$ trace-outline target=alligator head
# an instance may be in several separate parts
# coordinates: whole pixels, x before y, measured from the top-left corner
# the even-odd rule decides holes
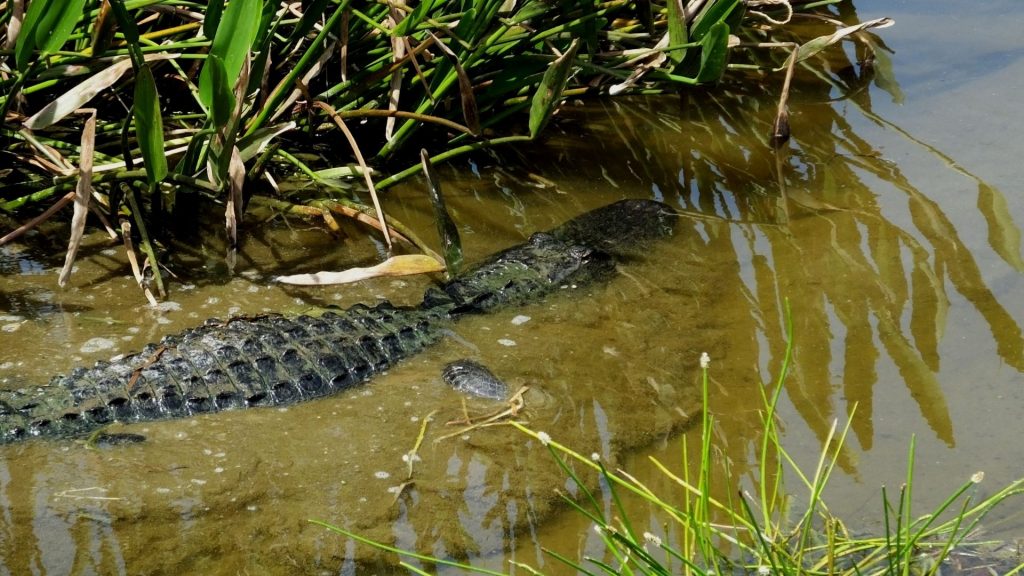
[[[538,296],[561,288],[582,286],[610,276],[615,272],[615,260],[606,252],[586,245],[569,242],[547,233],[535,233],[525,244],[502,252],[447,283],[444,287],[444,293],[428,295],[424,302],[428,306],[448,301],[453,307],[452,313],[481,312],[534,299]]]
[[[429,291],[424,300],[424,307],[447,306],[455,313],[487,311],[501,306],[519,303],[559,288],[581,286],[607,277],[615,271],[615,259],[631,256],[641,251],[652,240],[671,234],[678,219],[676,212],[664,203],[647,200],[623,200],[581,215],[551,231],[534,234],[528,242],[500,253],[449,282],[442,291]]]
[[[678,213],[669,205],[651,200],[631,199],[619,201],[583,214],[554,229],[550,233],[558,238],[604,251],[618,258],[633,256],[642,252],[652,241],[672,234],[678,222]]]

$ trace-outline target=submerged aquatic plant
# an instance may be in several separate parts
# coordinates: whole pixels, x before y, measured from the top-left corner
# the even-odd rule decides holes
[[[781,70],[780,58],[736,57],[735,52],[786,50],[789,69],[845,38],[870,43],[863,30],[891,23],[883,18],[846,27],[825,9],[840,0],[771,3],[736,0],[599,1],[422,1],[414,3],[319,0],[297,4],[252,0],[218,0],[200,4],[170,0],[34,0],[9,3],[3,35],[13,53],[0,68],[0,133],[7,141],[11,164],[0,197],[0,211],[50,203],[53,210],[74,202],[77,215],[68,268],[89,211],[116,237],[120,233],[130,253],[134,235],[149,260],[155,292],[163,293],[157,242],[171,223],[195,220],[194,209],[179,200],[181,195],[208,197],[222,204],[227,240],[234,245],[249,197],[258,192],[275,208],[290,214],[318,215],[332,228],[335,214],[379,228],[389,248],[392,238],[407,240],[417,251],[432,254],[424,243],[399,222],[384,217],[377,191],[422,170],[402,152],[415,143],[429,145],[422,166],[499,144],[536,140],[567,95],[645,93],[713,83],[732,72]],[[818,38],[770,43],[796,13],[825,19],[834,29]],[[288,192],[279,183],[293,174],[316,186]],[[352,191],[351,177],[362,177],[372,202],[366,203]],[[341,137],[349,150],[340,151],[321,147]],[[411,166],[387,176],[381,168],[404,162]],[[0,239],[0,245],[35,224],[35,220]],[[450,268],[457,261],[455,248],[444,248]],[[78,113],[86,108],[94,111],[84,125]]]
[[[713,457],[712,441],[714,417],[708,402],[710,360],[705,353],[700,359],[704,399],[696,469],[687,464],[690,438],[682,438],[683,468],[679,473],[652,457],[658,470],[683,492],[670,495],[659,494],[626,472],[608,469],[596,455],[587,457],[551,438],[549,434],[510,422],[518,431],[540,442],[579,489],[580,497],[562,496],[567,505],[586,518],[604,544],[605,556],[573,559],[551,549],[542,549],[552,558],[581,574],[706,575],[737,574],[778,575],[940,575],[944,563],[956,562],[958,574],[1024,574],[1024,565],[1019,557],[985,557],[986,547],[994,543],[976,541],[980,522],[995,507],[1024,491],[1024,478],[978,500],[973,491],[985,475],[976,472],[935,509],[915,519],[911,514],[915,445],[912,438],[907,459],[907,478],[894,502],[882,487],[882,535],[857,535],[829,511],[823,495],[849,429],[849,420],[841,430],[836,422],[826,439],[815,469],[809,473],[800,469],[782,444],[776,422],[776,409],[792,353],[792,337],[788,338],[785,358],[774,389],[763,394],[762,435],[756,496],[744,490],[716,499],[714,479],[721,470]],[[312,521],[332,531],[384,551],[437,566],[457,567],[471,573],[495,575],[501,572],[397,548],[320,521]],[[627,498],[646,503],[664,529],[662,535],[640,530],[630,519]],[[795,512],[796,495],[783,485],[784,471],[791,470],[806,493],[802,512]],[[592,490],[594,474],[606,489],[604,500]],[[399,564],[417,575],[427,573],[403,560]],[[513,565],[535,575],[543,572],[516,561]]]

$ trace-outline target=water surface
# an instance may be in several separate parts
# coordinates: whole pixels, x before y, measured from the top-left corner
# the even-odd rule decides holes
[[[543,144],[455,162],[444,174],[449,206],[460,225],[470,262],[584,211],[624,197],[657,198],[683,213],[678,233],[604,285],[560,294],[533,305],[461,322],[454,337],[351,393],[282,410],[255,410],[118,428],[147,435],[146,443],[91,451],[73,440],[0,447],[0,574],[365,573],[376,555],[307,521],[316,518],[407,547],[503,568],[509,558],[558,570],[540,551],[541,543],[573,556],[602,553],[595,535],[557,500],[555,490],[574,491],[540,445],[508,427],[489,428],[435,442],[463,412],[460,396],[440,383],[440,367],[458,357],[474,357],[515,386],[530,385],[521,419],[584,453],[630,469],[651,486],[674,490],[645,460],[649,454],[678,466],[681,436],[696,414],[700,352],[711,356],[711,403],[721,457],[735,473],[720,491],[751,485],[762,387],[774,382],[784,355],[785,302],[792,310],[796,354],[783,394],[784,440],[802,464],[812,467],[833,422],[852,418],[852,430],[826,498],[846,523],[871,531],[880,516],[879,486],[903,483],[909,438],[918,438],[916,490],[923,512],[980,469],[986,472],[982,495],[1024,474],[1017,451],[1020,407],[1024,405],[1024,271],[1020,232],[1024,210],[1020,187],[1023,121],[1014,97],[1024,86],[1023,9],[1009,0],[979,4],[857,2],[859,17],[893,16],[898,24],[879,33],[894,52],[870,74],[851,49],[798,74],[791,105],[793,139],[779,155],[766,145],[775,105],[773,81],[733,93],[585,101],[566,107]],[[0,387],[44,383],[51,374],[131,350],[210,317],[379,301],[414,304],[432,279],[379,280],[333,289],[293,289],[270,283],[274,274],[367,264],[379,256],[380,246],[356,231],[344,238],[331,238],[314,223],[278,217],[275,225],[246,237],[233,274],[227,274],[220,247],[194,247],[173,264],[182,272],[162,310],[152,310],[140,299],[120,251],[98,235],[90,236],[69,289],[55,289],[63,233],[52,229],[0,250]],[[430,239],[433,226],[421,183],[409,183],[386,197],[387,211]],[[1019,537],[1021,505],[1010,503],[989,526],[1001,538]],[[410,485],[404,459],[431,413]],[[661,521],[640,509],[638,521],[656,532]],[[472,402],[470,412],[496,410],[491,404]]]

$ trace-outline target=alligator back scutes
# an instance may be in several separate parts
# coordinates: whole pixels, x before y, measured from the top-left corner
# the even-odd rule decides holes
[[[674,210],[656,201],[634,200],[620,202],[586,213],[547,233],[537,233],[525,242],[498,253],[439,288],[428,291],[419,307],[398,308],[385,301],[375,306],[357,305],[340,312],[327,312],[318,317],[269,314],[210,321],[145,347],[141,352],[55,377],[48,385],[25,390],[0,392],[0,443],[38,436],[66,436],[80,434],[114,421],[132,422],[171,418],[238,408],[286,404],[321,397],[355,385],[439,340],[452,322],[464,314],[535,301],[554,290],[592,283],[610,276],[616,270],[613,257],[628,256],[650,240],[669,234],[675,221]],[[463,370],[453,374],[473,390],[481,389],[478,370]]]
[[[360,307],[338,314],[329,312],[320,317],[267,315],[211,322],[167,338],[137,354],[54,378],[50,385],[23,396],[16,409],[0,410],[0,438],[15,439],[26,436],[63,436],[80,433],[114,421],[132,422],[179,417],[230,409],[287,404],[324,396],[352,387],[439,339],[447,318],[437,310],[399,309],[387,304],[375,308]]]

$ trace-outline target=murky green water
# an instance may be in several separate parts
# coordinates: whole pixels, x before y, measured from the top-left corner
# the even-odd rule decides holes
[[[751,479],[751,455],[759,440],[760,385],[773,381],[784,355],[784,301],[790,302],[796,338],[795,359],[784,393],[785,442],[802,463],[811,468],[831,425],[857,412],[826,499],[850,525],[871,529],[879,517],[879,486],[901,484],[910,435],[918,441],[916,493],[924,511],[980,469],[986,471],[983,494],[1023,475],[1018,446],[1024,391],[1024,262],[1021,251],[1024,199],[1020,192],[1024,121],[1014,98],[1024,87],[1023,9],[1008,0],[978,6],[858,2],[860,17],[894,16],[898,26],[884,30],[899,90],[835,59],[831,77],[800,73],[791,107],[794,141],[778,156],[765,145],[776,101],[769,93],[682,100],[669,97],[579,103],[567,110],[543,146],[460,162],[445,174],[449,205],[461,225],[470,262],[584,211],[623,197],[661,198],[685,213],[677,235],[608,284],[461,323],[454,338],[351,393],[303,405],[125,427],[149,437],[144,444],[89,451],[77,442],[36,442],[0,447],[0,574],[221,574],[368,573],[374,554],[307,522],[317,518],[407,547],[502,568],[510,558],[558,571],[539,551],[542,543],[572,556],[601,553],[595,534],[556,501],[555,490],[571,488],[540,446],[508,427],[489,428],[435,442],[462,413],[460,397],[440,383],[439,368],[457,357],[475,357],[514,385],[530,385],[521,419],[581,452],[630,469],[652,487],[674,490],[646,461],[647,454],[678,465],[679,439],[697,408],[698,356],[706,350],[712,358],[711,409],[717,419],[721,453],[734,467],[732,490]],[[416,301],[430,279],[378,280],[336,289],[285,289],[268,281],[278,273],[367,264],[380,250],[360,234],[335,240],[307,221],[279,220],[279,225],[246,239],[231,277],[217,247],[191,249],[164,310],[150,310],[140,299],[120,252],[98,235],[90,237],[69,290],[55,289],[63,239],[57,230],[0,251],[0,386],[11,388],[141,346],[213,316],[268,311],[301,312],[311,305]],[[413,185],[390,192],[385,204],[393,216],[431,237],[430,207],[420,187]],[[1019,502],[992,519],[995,534],[1012,539],[1022,530]],[[410,486],[403,458],[433,412]],[[494,410],[494,405],[470,403],[471,412]],[[640,509],[639,523],[657,527]]]

